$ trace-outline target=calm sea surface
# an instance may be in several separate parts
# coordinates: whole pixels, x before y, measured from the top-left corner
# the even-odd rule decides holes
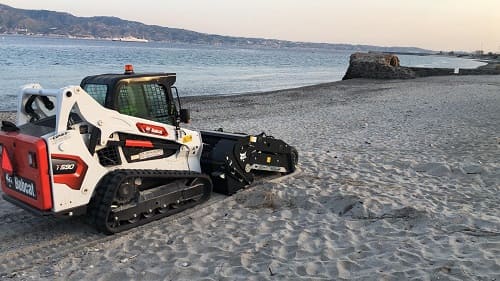
[[[140,43],[17,36],[0,35],[0,110],[14,110],[16,106],[19,87],[28,83],[39,83],[46,88],[58,88],[69,85],[79,85],[81,79],[88,75],[107,73],[122,73],[124,64],[133,64],[137,72],[177,72],[177,86],[182,96],[246,93],[295,87],[340,80],[348,67],[349,56],[353,51],[314,50],[308,49],[248,49],[161,43],[152,42]],[[403,65],[414,66],[474,68],[482,64],[471,60],[432,56],[399,56]]]

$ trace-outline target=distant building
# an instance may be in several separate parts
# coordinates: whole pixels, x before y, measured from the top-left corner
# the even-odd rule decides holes
[[[26,28],[17,27],[15,30],[16,33],[19,34],[28,34],[28,29]]]

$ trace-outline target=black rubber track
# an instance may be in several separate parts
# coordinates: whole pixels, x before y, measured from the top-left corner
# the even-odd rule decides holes
[[[96,193],[89,206],[88,213],[90,222],[95,225],[98,230],[104,233],[109,234],[117,233],[129,229],[142,225],[147,223],[182,211],[195,206],[208,200],[212,191],[212,184],[210,178],[206,175],[200,173],[185,171],[171,171],[149,170],[116,170],[105,176],[96,189]],[[139,215],[137,221],[120,225],[115,227],[110,226],[108,222],[108,218],[111,212],[111,206],[115,200],[116,193],[121,183],[127,179],[136,177],[147,178],[154,178],[159,179],[163,178],[167,180],[201,180],[205,186],[203,195],[199,200],[179,205],[177,208],[168,210],[164,212],[155,212],[152,216],[144,217]]]

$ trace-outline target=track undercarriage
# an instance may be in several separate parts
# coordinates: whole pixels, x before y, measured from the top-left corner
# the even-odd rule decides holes
[[[202,203],[209,199],[212,190],[223,194],[230,195],[251,184],[257,178],[265,178],[271,175],[292,173],[296,167],[298,154],[296,150],[282,141],[263,134],[256,136],[210,131],[202,131],[202,136],[204,140],[204,148],[201,161],[202,167],[202,173],[187,171],[143,170],[123,169],[112,171],[103,178],[98,185],[93,198],[89,205],[88,212],[91,223],[95,224],[98,230],[110,234],[120,232],[176,213]]]
[[[141,170],[116,170],[107,175],[98,185],[95,196],[89,206],[88,213],[91,223],[95,224],[98,230],[108,234],[120,232],[182,211],[204,202],[209,199],[213,184],[208,176],[196,172],[176,171]]]

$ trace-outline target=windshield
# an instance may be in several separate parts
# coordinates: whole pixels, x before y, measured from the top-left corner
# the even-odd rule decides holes
[[[151,83],[132,83],[121,85],[118,98],[118,111],[121,113],[162,123],[173,125],[175,122],[175,106],[168,99],[168,95],[166,90],[162,85]]]

